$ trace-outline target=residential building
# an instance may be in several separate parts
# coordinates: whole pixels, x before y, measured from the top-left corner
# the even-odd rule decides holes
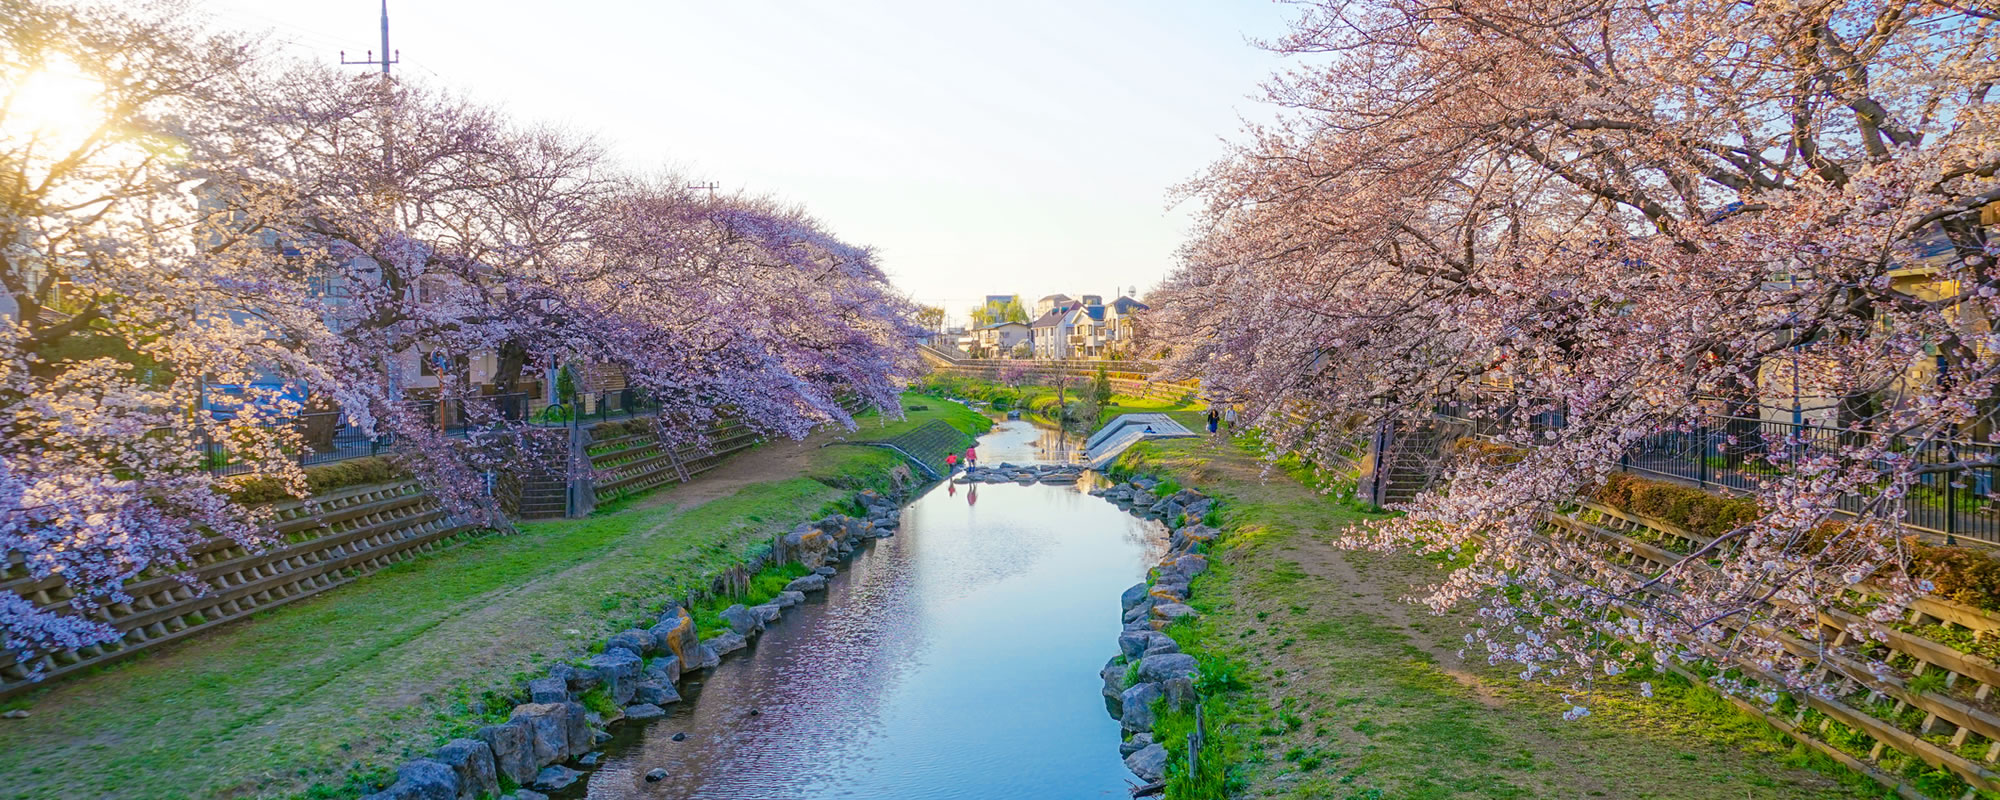
[[[1026,323],[1004,321],[974,329],[970,332],[972,341],[966,351],[978,358],[1010,358],[1019,344],[1031,341],[1031,327]]]
[[[1038,320],[1058,308],[1064,308],[1078,301],[1063,294],[1051,294],[1038,300],[1033,311],[1034,318]]]

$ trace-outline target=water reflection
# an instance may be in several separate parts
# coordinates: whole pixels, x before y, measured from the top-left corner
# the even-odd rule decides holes
[[[1105,714],[1097,673],[1120,631],[1114,598],[1159,557],[1161,531],[1072,486],[940,485],[905,510],[901,532],[852,560],[825,596],[789,613],[751,649],[730,657],[664,719],[622,734],[580,795],[592,798],[870,798],[1123,797],[1129,776],[1116,753],[1117,722]],[[981,461],[1025,463],[1042,460],[1048,432],[1010,421],[980,440]],[[648,785],[642,776],[655,766],[667,769],[668,779]]]

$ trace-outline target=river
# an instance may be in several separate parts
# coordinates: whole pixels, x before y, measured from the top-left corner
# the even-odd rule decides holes
[[[1118,593],[1140,580],[1164,550],[1164,530],[1085,493],[1088,482],[1074,486],[938,485],[905,508],[897,536],[876,541],[843,567],[828,591],[789,611],[749,648],[727,657],[719,668],[690,679],[667,718],[623,728],[582,790],[564,796],[607,800],[669,798],[740,800],[1126,797],[1129,774],[1118,755],[1119,725],[1107,712],[1098,673],[1120,633]],[[1072,445],[1055,432],[1011,420],[980,439],[982,462],[1059,460]],[[667,779],[649,785],[642,776],[655,767],[667,769]]]

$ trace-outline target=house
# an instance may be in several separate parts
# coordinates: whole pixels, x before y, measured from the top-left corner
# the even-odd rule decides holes
[[[1031,330],[1030,325],[1018,322],[1004,321],[977,328],[970,332],[972,339],[968,351],[976,358],[1010,358],[1016,347],[1031,340]]]
[[[1034,313],[1036,319],[1040,319],[1058,308],[1065,308],[1078,302],[1065,294],[1052,294],[1043,297],[1036,302]]]
[[[1031,341],[1034,357],[1040,359],[1062,359],[1074,357],[1072,345],[1078,314],[1083,307],[1070,300],[1066,304],[1055,306],[1031,323]]]

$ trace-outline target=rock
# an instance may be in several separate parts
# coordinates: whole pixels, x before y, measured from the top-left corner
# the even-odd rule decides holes
[[[1196,700],[1193,680],[1188,677],[1169,679],[1161,684],[1163,696],[1170,707],[1180,709],[1191,707]]]
[[[516,706],[510,718],[510,724],[524,725],[531,747],[532,763],[537,766],[554,763],[568,757],[571,753],[568,738],[568,704],[531,704]]]
[[[517,722],[510,722],[505,724],[484,726],[474,736],[488,745],[493,755],[496,771],[518,784],[530,783],[541,764],[535,760],[535,753],[528,726]]]
[[[581,693],[597,686],[600,682],[595,672],[588,669],[583,669],[567,664],[558,663],[550,665],[549,672],[550,676],[563,679],[572,692]]]
[[[577,763],[584,766],[595,766],[599,764],[603,755],[603,751],[593,751],[578,758]]]
[[[1159,501],[1152,494],[1142,491],[1132,493],[1130,500],[1131,504],[1137,509],[1148,509]]]
[[[639,685],[634,698],[637,703],[661,706],[672,703],[679,702],[681,698],[671,683],[663,684],[646,681]]]
[[[772,602],[759,605],[750,607],[749,611],[759,619],[765,627],[778,620],[782,613],[781,607]]]
[[[760,617],[741,604],[734,604],[725,609],[718,615],[720,619],[730,626],[731,630],[738,635],[746,638],[762,632],[765,624]],[[728,652],[719,648],[717,652]]]
[[[1152,744],[1153,740],[1150,732],[1141,732],[1134,735],[1120,745],[1119,750],[1121,756],[1128,756]]]
[[[1157,783],[1163,780],[1168,756],[1164,747],[1154,742],[1125,758],[1125,763],[1129,770],[1146,783]]]
[[[580,703],[571,702],[562,705],[567,713],[564,719],[566,726],[565,733],[569,746],[566,756],[582,755],[595,747],[597,741],[591,727],[590,714]]]
[[[415,759],[399,767],[397,771],[397,781],[382,791],[366,796],[362,800],[456,800],[460,797],[458,782],[455,774],[449,766],[427,759]]]
[[[833,567],[829,566],[822,566],[814,570],[814,574],[824,577],[830,578],[837,574],[837,570]]]
[[[1118,641],[1121,654],[1129,661],[1136,660],[1142,656],[1150,641],[1148,635],[1152,631],[1128,631],[1120,634]]]
[[[665,779],[668,775],[668,771],[663,768],[656,767],[646,772],[643,779],[648,783],[655,783]]]
[[[614,635],[607,640],[606,650],[621,647],[625,648],[642,657],[650,655],[657,651],[658,643],[654,635],[645,630],[635,629],[629,629]]]
[[[609,732],[598,729],[592,729],[591,734],[592,742],[594,746],[600,746],[608,743],[614,738]]]
[[[1138,604],[1127,610],[1122,620],[1128,623],[1146,619],[1157,601],[1150,593]]]
[[[1141,582],[1125,590],[1121,596],[1121,606],[1122,610],[1128,611],[1144,600],[1150,592],[1150,588],[1147,583]]]
[[[1125,622],[1123,626],[1123,631],[1142,631],[1153,630],[1150,620],[1144,619]]]
[[[719,655],[712,646],[704,643],[693,646],[693,655],[688,658],[684,667],[684,672],[713,668],[719,664]]]
[[[805,600],[804,593],[795,591],[780,591],[770,603],[780,608],[787,608],[802,604]]]
[[[711,650],[719,656],[744,648],[747,644],[747,640],[742,635],[731,632],[717,635],[704,641],[702,647]]]
[[[1208,570],[1208,560],[1199,554],[1184,554],[1159,567],[1159,580],[1177,579],[1184,584],[1190,582],[1194,577]]]
[[[20,709],[15,709],[0,714],[0,718],[9,719],[28,719],[31,715],[31,711]]]
[[[430,759],[447,766],[454,772],[458,786],[457,800],[475,800],[499,795],[496,764],[492,750],[484,741],[462,738],[452,740],[435,752]]]
[[[1182,677],[1190,677],[1198,673],[1199,668],[1193,656],[1182,653],[1168,653],[1144,657],[1140,662],[1139,673],[1140,680],[1148,682],[1161,682]]]
[[[1135,733],[1152,730],[1156,717],[1152,707],[1153,702],[1164,696],[1159,684],[1148,682],[1142,682],[1124,690],[1120,697],[1120,704],[1122,709],[1121,724],[1124,730]]]
[[[547,795],[527,789],[522,789],[502,800],[550,800]]]
[[[646,703],[626,706],[623,710],[627,720],[642,721],[659,718],[666,715],[666,711],[657,705]]]
[[[1102,693],[1107,697],[1116,698],[1120,696],[1124,689],[1124,678],[1128,668],[1125,664],[1121,664],[1118,659],[1114,658],[1099,672],[1103,682]]]
[[[688,652],[697,645],[697,634],[692,617],[683,609],[674,607],[666,610],[660,617],[657,624],[647,631],[655,638],[657,648],[681,659],[684,664],[689,660]]]
[[[551,790],[560,790],[573,784],[584,775],[579,771],[558,765],[551,765],[543,769],[536,775],[533,785],[540,789]]]
[[[1142,651],[1134,660],[1142,659],[1143,657],[1169,653],[1181,653],[1178,643],[1168,635],[1157,631],[1147,631],[1146,636],[1146,645]]]
[[[1152,595],[1155,599],[1155,606],[1172,603],[1184,603],[1188,596],[1190,587],[1186,580],[1178,576],[1167,576],[1160,579],[1154,585]]]
[[[1169,603],[1157,605],[1153,608],[1153,616],[1163,625],[1184,617],[1190,617],[1197,616],[1197,612],[1190,606],[1180,603]]]
[[[816,573],[795,579],[785,586],[785,591],[792,591],[806,593],[822,591],[826,589],[827,577]]]
[[[647,667],[645,675],[648,680],[670,687],[675,686],[679,681],[682,670],[682,660],[674,655],[666,655],[655,658]]]
[[[561,703],[570,700],[567,682],[560,678],[548,677],[529,681],[528,686],[531,702],[538,703]]]
[[[614,703],[623,704],[630,701],[635,686],[640,680],[644,666],[643,659],[628,651],[619,648],[593,657],[587,662],[587,666],[595,672],[608,691]]]

